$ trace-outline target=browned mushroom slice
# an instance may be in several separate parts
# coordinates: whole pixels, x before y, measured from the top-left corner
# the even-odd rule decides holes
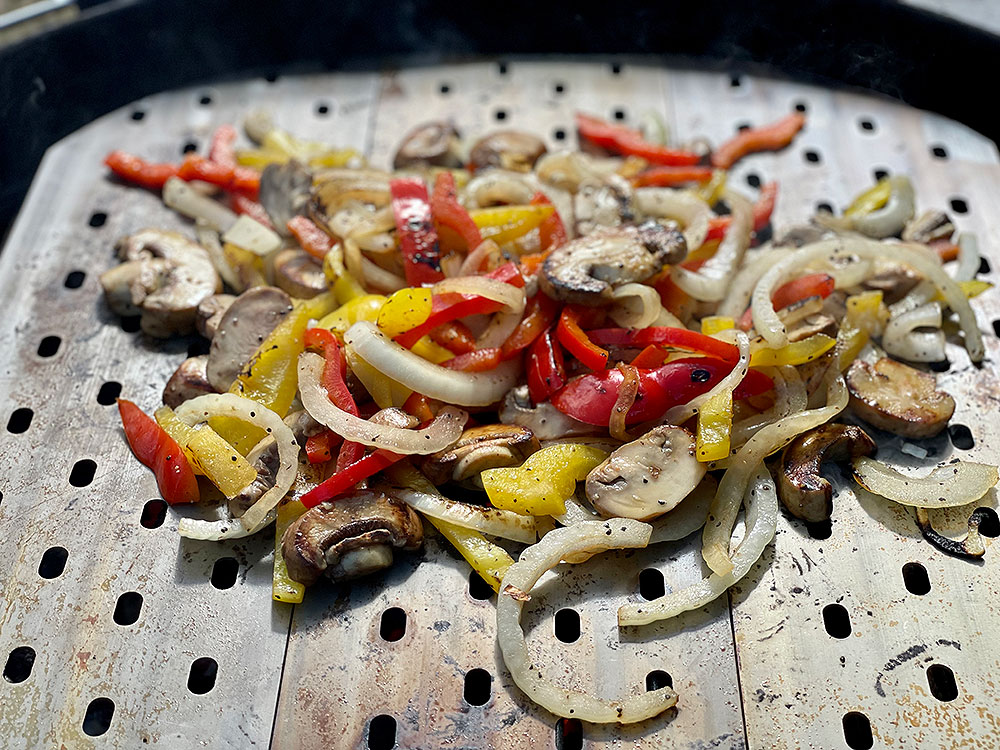
[[[289,220],[298,215],[304,213],[311,194],[312,182],[312,175],[304,166],[294,159],[284,164],[273,164],[266,166],[261,175],[259,199],[276,231],[283,236],[291,236],[286,224]]]
[[[600,183],[588,182],[583,184],[573,198],[573,206],[576,223],[576,230],[579,235],[587,235],[604,227],[612,227],[633,223],[636,217],[636,210],[634,204],[634,192],[630,183],[618,175],[612,174],[604,178]]]
[[[434,166],[456,168],[462,166],[459,133],[451,122],[444,121],[432,121],[418,126],[407,133],[399,147],[393,161],[394,169]]]
[[[684,428],[666,425],[655,428],[638,439],[619,447],[601,464],[591,471],[586,480],[586,495],[596,510],[608,517],[626,517],[641,520],[649,520],[670,511],[697,486],[705,474],[706,466],[695,458],[695,438]]]
[[[859,427],[836,424],[825,424],[801,435],[791,442],[784,450],[778,489],[781,501],[792,515],[808,522],[817,522],[829,519],[832,512],[832,485],[820,473],[821,464],[828,461],[847,461],[862,456],[872,456],[876,450],[875,442]]]
[[[955,227],[946,213],[938,210],[931,209],[908,222],[903,230],[902,235],[902,240],[927,244],[938,239],[948,239],[955,233]]]
[[[543,141],[533,134],[514,130],[504,130],[494,132],[479,139],[472,147],[469,159],[472,169],[481,169],[485,167],[497,167],[513,171],[530,172],[539,158],[545,154],[547,150]]]
[[[162,397],[163,403],[171,408],[175,408],[185,401],[205,394],[218,392],[209,382],[206,372],[208,355],[201,355],[185,359],[166,383]]]
[[[687,253],[686,243],[680,231],[674,227],[665,226],[655,221],[648,221],[640,226],[601,230],[570,242],[553,251],[546,260],[538,277],[540,286],[547,295],[561,301],[594,306],[607,303],[611,298],[614,287],[627,283],[645,281],[661,270],[664,265],[679,262]]]
[[[313,583],[324,573],[333,580],[345,580],[366,575],[391,565],[393,557],[392,549],[416,550],[421,546],[423,538],[421,520],[409,506],[380,492],[362,490],[333,502],[325,502],[306,512],[289,526],[282,539],[282,550],[290,577],[306,585]]]
[[[285,292],[274,287],[256,287],[241,294],[226,311],[212,340],[206,372],[210,382],[221,392],[226,391],[234,381],[243,367],[268,335],[292,308],[291,300]]]
[[[893,304],[899,301],[904,297],[921,281],[921,277],[906,268],[898,267],[877,274],[866,279],[862,285],[865,289],[877,291],[881,291],[883,295],[884,304]]]
[[[358,202],[379,207],[387,206],[390,202],[389,181],[391,176],[386,172],[368,169],[337,168],[323,171],[315,175],[312,196],[308,205],[309,216],[320,226],[326,230],[330,220],[341,207],[353,202]]]
[[[464,431],[458,441],[448,448],[425,457],[421,466],[424,473],[437,485],[450,481],[462,481],[476,476],[486,469],[520,465],[530,455],[539,449],[539,442],[529,429],[517,425],[493,424],[470,428]]]
[[[229,294],[215,294],[202,300],[196,311],[196,328],[201,335],[209,340],[213,338],[224,313],[235,300],[237,296]]]
[[[947,392],[936,390],[936,377],[883,356],[873,366],[862,360],[855,361],[847,372],[847,383],[850,394],[850,405],[855,414],[876,427],[908,438],[921,438],[934,436],[945,428],[955,409],[955,400]]]
[[[283,290],[293,297],[301,299],[310,299],[328,290],[329,288],[320,262],[302,250],[294,248],[289,248],[279,252],[274,258],[274,278],[276,286]]]
[[[538,440],[551,440],[569,437],[592,435],[599,431],[599,428],[574,419],[560,412],[548,401],[533,405],[527,385],[512,388],[506,395],[499,416],[502,423],[510,425],[519,425],[531,431]]]

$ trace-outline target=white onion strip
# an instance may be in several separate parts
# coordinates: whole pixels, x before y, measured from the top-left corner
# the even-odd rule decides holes
[[[713,500],[717,491],[718,483],[711,475],[706,475],[690,494],[669,512],[651,521],[652,531],[649,544],[681,540],[704,526]]]
[[[574,690],[558,686],[542,675],[538,666],[532,663],[520,619],[525,597],[541,576],[564,559],[586,553],[594,553],[611,549],[646,547],[650,533],[649,525],[630,519],[615,518],[604,522],[588,521],[552,531],[536,544],[525,549],[518,561],[509,567],[503,578],[497,604],[497,625],[498,641],[505,663],[518,687],[533,701],[558,716],[597,723],[633,723],[655,716],[676,703],[677,694],[668,686],[619,700],[606,700]]]
[[[958,238],[958,266],[954,275],[955,281],[968,281],[974,279],[980,267],[980,253],[976,235],[969,232],[961,232]]]
[[[460,276],[445,279],[434,284],[431,288],[432,294],[439,294],[454,293],[480,296],[505,305],[509,311],[519,314],[525,309],[525,295],[523,289],[499,280],[481,276]]]
[[[791,254],[793,250],[786,247],[755,250],[752,257],[747,256],[743,265],[734,276],[728,289],[725,297],[719,305],[715,314],[736,319],[740,318],[749,305],[752,292],[759,280],[768,269]]]
[[[736,342],[739,352],[739,359],[732,371],[721,380],[710,390],[693,398],[688,402],[682,405],[675,406],[668,410],[659,421],[660,424],[682,425],[697,413],[703,404],[718,394],[727,391],[734,391],[745,377],[749,368],[750,354],[750,345],[748,336],[743,331],[735,330]]]
[[[341,409],[332,402],[321,382],[325,361],[320,355],[304,351],[298,359],[298,385],[301,399],[304,407],[311,417],[348,441],[405,455],[428,454],[443,450],[459,439],[468,416],[466,412],[451,406],[444,407],[429,426],[421,430],[406,429],[372,422],[353,415]]]
[[[886,352],[896,358],[914,362],[940,362],[946,358],[945,343],[945,334],[940,328],[942,321],[942,313],[940,303],[931,302],[893,317],[886,326],[882,338],[882,345]],[[920,328],[930,328],[935,330],[915,330]]]
[[[177,417],[192,427],[212,417],[232,417],[252,424],[266,431],[277,443],[280,464],[274,483],[240,519],[239,523],[248,534],[253,534],[266,524],[272,510],[292,487],[297,472],[299,447],[290,428],[286,425],[278,414],[254,401],[234,394],[208,394],[186,401],[176,409]],[[202,539],[235,538],[231,536],[205,536],[206,533],[227,534],[226,527],[233,527],[236,521],[197,522],[192,519],[183,519],[180,523],[179,530],[182,536]],[[210,530],[206,524],[213,525]]]
[[[480,272],[484,261],[490,256],[500,257],[500,249],[494,240],[487,239],[481,242],[476,248],[471,250],[462,263],[459,273],[459,275],[465,276],[474,275]]]
[[[746,535],[733,554],[733,565],[729,572],[722,575],[714,573],[689,587],[672,592],[654,601],[624,605],[618,610],[618,621],[620,626],[642,625],[671,618],[683,612],[700,608],[717,598],[746,575],[775,535],[778,512],[778,504],[775,485],[767,469],[759,465],[744,498],[746,509]]]
[[[879,461],[865,457],[859,457],[853,461],[854,475],[857,482],[868,491],[907,506],[932,509],[962,506],[977,501],[996,485],[1000,477],[996,466],[972,462],[960,461],[935,468],[928,475],[921,477],[907,476]]]
[[[736,193],[726,190],[725,195],[726,201],[730,204],[732,220],[715,254],[705,262],[697,272],[674,265],[671,273],[673,281],[685,292],[700,301],[719,302],[725,298],[729,284],[735,274],[750,243],[750,235],[753,225],[753,210],[751,204],[743,197]]]
[[[783,447],[798,435],[825,423],[846,408],[848,401],[848,392],[843,379],[838,372],[831,371],[827,376],[827,405],[821,408],[795,413],[762,428],[747,441],[730,460],[730,464],[722,478],[704,530],[702,555],[711,570],[722,576],[730,573],[734,564],[729,555],[729,544],[742,497],[756,467],[769,455]]]
[[[218,232],[225,232],[237,221],[237,214],[213,199],[200,194],[184,181],[175,177],[171,177],[165,182],[162,193],[162,199],[165,205],[183,215],[193,219],[199,219]]]
[[[458,526],[494,536],[532,545],[537,539],[536,523],[533,517],[491,507],[475,505],[454,501],[437,493],[422,492],[410,488],[379,485],[386,493],[404,502],[423,514]]]
[[[937,258],[924,246],[913,244],[893,244],[852,237],[821,241],[805,247],[774,266],[760,279],[752,295],[752,310],[754,326],[773,348],[779,348],[787,344],[787,332],[771,302],[771,296],[777,287],[797,270],[822,260],[854,255],[870,260],[886,260],[910,266],[936,287],[952,310],[956,312],[965,337],[965,345],[973,362],[980,362],[984,355],[983,343],[974,312],[959,285],[944,272]]]
[[[516,358],[503,362],[494,370],[478,373],[469,373],[451,370],[435,365],[385,337],[372,322],[360,321],[350,327],[344,336],[346,346],[375,369],[410,389],[430,397],[461,406],[487,406],[499,401],[517,382],[520,364]]]
[[[707,235],[712,212],[706,202],[699,197],[687,191],[656,187],[640,188],[635,191],[636,205],[642,213],[659,218],[668,218],[680,221],[683,225],[682,234],[684,235],[689,252],[696,250],[703,244]]]
[[[646,284],[634,283],[628,283],[615,288],[612,294],[613,302],[607,313],[618,326],[628,328],[639,329],[649,327],[655,324],[664,310],[659,294],[656,290]]]

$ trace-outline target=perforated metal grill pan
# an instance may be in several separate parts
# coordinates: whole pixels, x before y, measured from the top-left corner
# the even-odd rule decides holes
[[[122,323],[104,307],[96,276],[111,265],[117,237],[149,225],[184,228],[157,196],[107,180],[101,162],[105,152],[120,147],[160,161],[177,160],[186,143],[203,149],[215,126],[269,105],[283,127],[364,151],[384,167],[407,128],[432,117],[452,117],[467,135],[504,125],[540,133],[552,148],[576,145],[571,113],[579,109],[634,124],[650,108],[663,114],[677,138],[703,135],[720,143],[740,125],[764,123],[794,107],[805,108],[810,119],[802,136],[787,151],[745,158],[733,172],[733,183],[753,196],[760,180],[781,184],[775,223],[779,227],[807,217],[821,203],[842,207],[878,170],[914,178],[920,206],[948,209],[960,228],[978,233],[980,244],[994,265],[1000,230],[990,211],[1000,193],[1000,162],[994,144],[953,121],[870,97],[744,76],[666,70],[639,64],[495,62],[384,73],[264,79],[156,95],[101,118],[50,148],[0,259],[1,339],[5,352],[0,380],[0,742],[6,748],[991,748],[1000,746],[997,547],[989,547],[983,563],[969,563],[942,555],[923,540],[908,513],[838,484],[832,528],[815,539],[801,523],[781,517],[776,540],[749,576],[720,601],[660,625],[619,630],[614,619],[620,602],[640,597],[640,572],[657,570],[667,591],[697,580],[703,574],[697,537],[562,569],[537,594],[524,617],[534,657],[557,682],[615,698],[667,680],[680,692],[679,707],[635,727],[598,727],[559,721],[533,705],[512,684],[495,649],[494,601],[470,585],[468,566],[431,534],[424,553],[399,559],[392,571],[349,585],[320,584],[295,608],[270,601],[272,536],[217,544],[180,540],[174,513],[159,516],[155,481],[129,454],[112,399],[120,393],[150,410],[194,339],[160,344]],[[1000,302],[993,291],[973,301],[987,336],[987,361],[980,370],[949,344],[950,368],[938,378],[955,397],[954,442],[946,435],[924,444],[930,461],[957,457],[996,462]],[[900,463],[916,462],[889,441],[882,454]],[[954,534],[961,530],[960,511],[935,521]],[[645,573],[643,592],[657,592],[657,572]],[[572,637],[573,609],[579,617],[579,637]]]

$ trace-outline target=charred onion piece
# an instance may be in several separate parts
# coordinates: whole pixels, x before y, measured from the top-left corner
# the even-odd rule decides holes
[[[404,138],[398,149],[393,162],[394,169],[435,166],[456,168],[463,166],[459,155],[460,145],[458,132],[452,123],[444,121],[433,121],[418,126],[409,132]]]
[[[548,151],[543,141],[535,135],[521,131],[511,130],[503,130],[494,132],[479,139],[472,147],[469,159],[471,167],[476,170],[486,167],[497,167],[508,170],[523,172],[530,172],[536,161]]]
[[[664,265],[678,262],[687,254],[687,245],[680,230],[650,220],[639,226],[602,230],[570,242],[553,251],[546,260],[538,277],[540,286],[547,295],[561,301],[595,306],[607,303],[611,298],[614,287],[627,283],[645,281],[661,270]]]
[[[987,518],[988,508],[977,508],[970,516],[968,523],[968,534],[963,540],[954,540],[944,536],[933,529],[927,509],[918,507],[916,511],[917,524],[926,540],[941,551],[952,556],[964,559],[979,559],[985,555],[985,547],[979,531],[980,524]]]
[[[486,469],[520,465],[530,455],[540,449],[539,442],[530,429],[517,425],[494,424],[474,427],[465,430],[457,442],[445,449],[425,457],[421,465],[422,472],[437,486],[450,481],[460,481],[474,477]]]
[[[829,481],[820,475],[820,469],[823,462],[852,460],[860,456],[869,456],[875,454],[876,445],[867,434],[858,427],[838,424],[826,424],[799,436],[785,448],[782,458],[782,468],[779,481],[779,498],[792,515],[808,522],[817,522],[829,519],[832,512],[832,487]]]
[[[944,429],[955,410],[955,401],[947,392],[936,390],[936,377],[883,356],[873,366],[862,360],[855,361],[848,371],[846,379],[850,394],[850,405],[855,414],[876,427],[909,438],[932,437]]]

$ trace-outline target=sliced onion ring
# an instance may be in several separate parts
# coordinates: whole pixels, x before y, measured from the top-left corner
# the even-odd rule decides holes
[[[434,284],[431,290],[433,294],[455,293],[459,294],[480,296],[490,300],[504,304],[511,312],[518,313],[523,312],[525,305],[525,297],[523,289],[499,280],[481,276],[460,276],[445,279]]]
[[[923,508],[941,508],[962,506],[979,500],[999,481],[997,466],[972,462],[960,461],[937,467],[924,477],[915,477],[904,475],[886,464],[867,457],[858,457],[853,463],[854,477],[859,484],[869,491],[904,505]]]
[[[248,535],[254,533],[266,524],[272,510],[292,487],[297,472],[299,447],[291,430],[275,412],[252,400],[233,394],[208,394],[186,401],[176,409],[176,416],[187,424],[194,426],[212,417],[233,417],[257,426],[269,433],[277,442],[280,464],[274,483],[238,521]],[[200,522],[184,518],[180,523],[179,530],[182,536],[205,539],[214,538],[202,535],[210,531],[205,524],[212,524],[222,535],[224,527],[233,527],[236,521]],[[231,535],[217,538],[235,538]]]
[[[613,303],[608,310],[608,314],[617,325],[626,328],[640,329],[654,325],[659,318],[664,309],[658,292],[649,285],[637,283],[628,283],[615,288],[612,294]]]
[[[583,553],[593,553],[613,549],[646,547],[650,534],[650,525],[633,520],[616,518],[604,522],[586,521],[550,532],[540,541],[524,550],[518,561],[509,567],[503,578],[497,605],[497,625],[498,641],[505,663],[518,687],[532,700],[555,715],[597,723],[632,723],[655,716],[676,703],[677,695],[669,686],[618,701],[605,700],[570,689],[559,687],[542,675],[538,666],[532,663],[520,621],[524,600],[542,574],[559,564],[561,560]]]
[[[486,406],[501,400],[516,383],[520,364],[517,359],[507,360],[491,371],[479,373],[469,373],[450,370],[434,364],[411,352],[385,337],[372,322],[360,321],[350,327],[345,335],[345,343],[356,355],[390,378],[426,396],[462,406]]]
[[[659,218],[667,218],[677,220],[684,224],[683,232],[689,252],[698,249],[704,242],[707,235],[712,212],[707,203],[699,197],[686,191],[659,187],[638,188],[635,192],[636,204],[641,212]]]
[[[455,442],[461,435],[468,416],[466,412],[451,406],[444,407],[429,426],[421,430],[416,430],[377,424],[344,411],[331,402],[321,382],[325,361],[320,355],[305,351],[298,358],[298,384],[301,399],[304,407],[311,417],[347,440],[372,447],[406,455],[432,453],[443,450]]]
[[[536,525],[533,517],[495,508],[457,502],[437,493],[422,492],[414,489],[383,484],[378,487],[387,494],[404,502],[423,514],[435,519],[442,520],[460,527],[527,544],[533,544],[537,537]]]

